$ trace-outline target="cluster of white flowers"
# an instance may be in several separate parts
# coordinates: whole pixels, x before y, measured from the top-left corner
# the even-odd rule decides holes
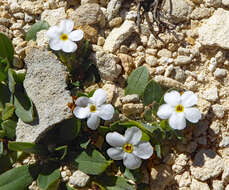
[[[84,34],[82,30],[75,30],[73,31],[74,26],[74,22],[71,20],[62,20],[59,26],[51,26],[47,32],[47,36],[49,39],[49,45],[51,49],[56,51],[61,50],[67,53],[75,52],[77,48],[77,44],[74,42],[82,40],[84,35]]]
[[[164,101],[167,103],[160,106],[157,113],[158,117],[162,119],[168,119],[170,127],[174,129],[181,130],[185,128],[186,127],[186,123],[185,119],[192,123],[197,123],[201,118],[201,114],[200,112],[197,108],[191,107],[197,104],[198,99],[196,95],[191,91],[187,91],[180,95],[180,93],[176,91],[172,91],[167,93],[164,96]]]

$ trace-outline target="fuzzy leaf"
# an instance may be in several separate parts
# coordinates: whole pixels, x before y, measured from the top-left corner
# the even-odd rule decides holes
[[[139,67],[132,72],[128,78],[127,82],[128,84],[125,90],[125,93],[126,95],[131,94],[139,94],[137,95],[142,96],[143,93],[148,81],[149,75],[147,68],[143,66]]]
[[[160,85],[153,80],[152,80],[150,81],[149,81],[145,88],[143,98],[144,105],[148,105],[154,102],[155,101],[159,103],[161,98],[163,95],[162,89],[161,89]]]
[[[0,33],[0,57],[4,59],[5,58],[7,58],[10,63],[12,63],[14,54],[14,49],[11,41],[7,36],[2,33]]]
[[[99,152],[96,150],[92,150],[92,152],[90,153],[85,152],[87,151],[83,151],[75,160],[75,161],[78,165],[79,170],[80,170],[88,174],[97,175],[98,175],[105,171],[106,169],[113,161],[107,161],[103,155]]]
[[[60,179],[59,181],[60,177],[60,172],[59,168],[55,170],[50,173],[51,172],[43,172],[40,174],[39,175],[37,180],[38,186],[39,187],[43,190],[57,190],[59,185]]]
[[[26,38],[26,41],[33,40],[35,41],[37,37],[38,36],[36,36],[39,31],[48,29],[49,28],[49,24],[45,21],[40,21],[32,25],[29,31],[27,32],[26,36],[25,40]]]
[[[23,190],[27,189],[27,186],[30,185],[36,176],[38,171],[38,168],[33,166],[22,166],[20,167],[14,168],[0,175],[0,189],[3,190]]]
[[[17,122],[12,120],[7,120],[3,122],[2,121],[2,125],[1,123],[3,129],[5,132],[5,136],[8,138],[13,139],[15,136]]]

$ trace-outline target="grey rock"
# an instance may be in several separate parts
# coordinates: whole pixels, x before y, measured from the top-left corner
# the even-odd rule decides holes
[[[222,4],[225,6],[229,6],[229,0],[222,0]]]
[[[105,17],[101,9],[100,8],[99,4],[93,3],[87,3],[89,4],[84,4],[79,7],[74,11],[69,12],[69,16],[74,22],[76,26],[91,25],[99,25],[102,27],[106,26],[105,25]]]
[[[205,21],[198,30],[199,36],[199,40],[202,45],[211,46],[217,46],[222,48],[229,49],[229,11],[221,8],[218,8],[211,17]]]
[[[177,57],[175,61],[175,64],[178,65],[185,65],[191,63],[192,59],[192,57],[180,55],[180,56]]]
[[[41,15],[41,19],[46,21],[52,26],[57,25],[61,20],[65,19],[67,15],[66,15],[64,7],[61,7],[61,8],[50,10],[44,10]]]
[[[114,28],[110,33],[107,38],[106,37],[105,43],[103,47],[105,51],[114,52],[120,47],[121,43],[125,40],[134,32],[135,28],[135,22],[127,20],[118,28]]]
[[[173,22],[178,22],[176,23],[187,20],[188,19],[188,15],[190,14],[192,10],[192,6],[187,2],[189,1],[183,0],[172,0],[172,6],[173,4],[172,12],[172,16]],[[163,8],[167,13],[168,16],[170,16],[169,14],[170,8],[169,4],[170,5],[169,1],[171,0],[166,0],[165,6]]]
[[[107,53],[103,51],[99,51],[95,53],[95,58],[94,56],[95,64],[97,65],[100,75],[103,80],[113,81],[118,77],[121,72],[121,66],[117,64],[121,61],[120,60],[116,55],[109,53]]]
[[[160,84],[161,85],[168,87],[175,87],[179,89],[185,89],[185,86],[181,83],[177,81],[167,77],[158,75],[159,76],[155,76],[154,79],[154,80]]]
[[[223,0],[205,0],[206,5],[210,7],[214,7],[217,8],[221,5],[222,1]]]
[[[219,78],[224,78],[227,74],[227,70],[225,69],[216,68],[215,72],[214,73],[214,77]]]
[[[213,113],[215,114],[217,118],[223,118],[224,116],[224,107],[223,106],[219,104],[216,104],[212,106]]]
[[[139,100],[139,95],[135,94],[131,94],[133,95],[127,95],[123,97],[120,98],[122,99],[120,99],[122,103],[125,103],[123,104],[128,103],[132,102],[132,103],[140,101]]]
[[[222,139],[219,145],[219,147],[228,147],[229,145],[229,136],[225,136],[223,135]]]
[[[90,178],[88,175],[78,170],[76,171],[72,174],[72,175],[69,180],[69,184],[74,186],[75,187],[82,187],[86,186],[86,185]]]
[[[190,19],[197,19],[197,20],[209,17],[211,16],[211,9],[209,8],[203,8],[197,7],[197,8],[193,10],[190,17],[192,18]]]
[[[214,102],[215,101],[218,99],[218,89],[215,85],[214,87],[212,87],[208,89],[205,90],[203,94],[203,98],[207,99],[206,100]]]
[[[195,179],[192,179],[192,182],[190,186],[190,190],[210,190],[210,188],[207,183],[204,183],[199,181]]]
[[[108,21],[115,17],[119,12],[120,9],[122,4],[122,0],[110,0],[107,6],[107,15],[108,13],[107,17]]]
[[[216,153],[209,149],[201,149],[195,156],[194,161],[190,168],[191,172],[191,173],[196,179],[201,181],[205,181],[213,177],[217,177],[218,176],[222,173],[223,169],[223,161],[220,156],[216,154]]]
[[[66,90],[67,85],[66,82],[68,75],[68,73],[65,66],[59,61],[55,55],[50,52],[41,50],[37,48],[33,48],[28,51],[25,59],[25,63],[27,68],[27,73],[24,82],[24,87],[28,95],[33,102],[37,113],[37,117],[35,121],[31,123],[25,123],[19,119],[16,130],[16,141],[21,142],[37,142],[41,136],[55,125],[72,116],[71,110],[68,108],[67,104],[72,101],[72,97],[70,96],[70,92]]]

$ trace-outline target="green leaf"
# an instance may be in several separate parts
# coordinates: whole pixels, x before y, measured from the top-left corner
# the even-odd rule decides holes
[[[8,77],[8,70],[10,66],[10,65],[8,61],[9,60],[5,58],[5,59],[0,58],[0,81],[6,81]]]
[[[57,190],[59,186],[60,180],[59,181],[61,174],[60,176],[60,172],[59,168],[55,170],[50,173],[51,172],[43,172],[40,174],[39,175],[37,181],[38,187],[42,189],[43,190]]]
[[[10,101],[10,92],[7,86],[3,84],[0,82],[0,94],[1,92],[0,99],[0,111],[1,109],[3,110],[6,103]]]
[[[2,113],[2,118],[3,122],[5,120],[7,120],[13,116],[14,112],[15,109],[13,104],[7,103],[6,103],[5,107]]]
[[[15,138],[15,137],[17,122],[12,120],[5,120],[5,121],[1,123],[3,124],[1,124],[3,129],[5,132],[5,136],[11,139]]]
[[[8,170],[12,167],[12,161],[9,155],[2,155],[4,156],[0,156],[0,164],[1,162],[0,167],[0,174],[2,174],[4,172]]]
[[[20,167],[11,169],[4,173],[0,175],[0,189],[3,190],[23,190],[27,189],[27,186],[31,184],[33,182],[34,178],[36,178],[39,168],[38,168],[34,166],[22,166]]]
[[[134,186],[129,184],[125,179],[125,178],[118,176],[119,177],[113,176],[101,176],[99,179],[100,184],[106,188],[108,190],[135,190]]]
[[[160,144],[159,144],[155,145],[155,146],[157,157],[161,158],[161,148]]]
[[[149,81],[145,88],[143,98],[144,105],[148,105],[153,103],[154,101],[159,103],[162,96],[163,96],[163,92],[162,89],[158,83],[157,84],[154,80],[150,80],[152,81]]]
[[[61,124],[60,131],[60,135],[61,141],[70,141],[76,138],[78,135],[80,131],[81,127],[81,120],[78,119],[74,117],[72,118],[67,120],[62,123]]]
[[[16,84],[15,77],[16,74],[14,70],[12,69],[8,69],[8,85],[11,93],[14,94],[15,92],[15,88]]]
[[[87,151],[83,151],[75,160],[75,161],[78,165],[79,170],[80,170],[87,174],[98,175],[105,171],[106,169],[113,161],[107,161],[103,155],[99,152],[96,150],[92,150],[92,152],[90,153],[85,152]]]
[[[14,49],[11,41],[7,36],[2,33],[0,33],[0,57],[4,59],[5,58],[7,58],[10,63],[12,63],[14,54]]]
[[[141,181],[142,177],[143,177],[140,169],[134,170],[130,170],[127,168],[126,167],[124,174],[123,173],[124,177],[126,177],[128,179],[135,181]]]
[[[72,187],[67,184],[66,185],[66,189],[69,190],[79,190]]]
[[[0,157],[3,155],[4,151],[4,145],[2,141],[0,141]]]
[[[26,36],[25,40],[26,38],[26,41],[33,40],[35,41],[37,37],[36,36],[39,31],[48,29],[49,28],[49,24],[45,21],[40,21],[32,25],[29,31],[27,32]]]
[[[142,96],[143,93],[148,81],[149,75],[147,68],[145,66],[141,66],[133,71],[128,78],[127,82],[128,84],[125,90],[125,94],[127,95],[130,94],[139,94],[137,95]]]
[[[20,118],[23,122],[28,123],[32,122],[34,119],[34,112],[32,100],[26,95],[28,94],[22,93],[17,91],[14,97],[15,114]]]
[[[44,146],[32,143],[25,142],[21,142],[9,141],[8,143],[8,147],[10,150],[17,151],[22,151],[26,153],[42,154],[46,154],[48,152],[46,148]]]
[[[80,144],[80,147],[84,149],[88,149],[87,148],[91,141],[91,139],[88,139],[87,141]]]

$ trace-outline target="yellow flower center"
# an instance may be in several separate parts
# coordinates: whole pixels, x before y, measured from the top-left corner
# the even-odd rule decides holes
[[[64,41],[68,40],[68,35],[64,33],[62,35],[61,33],[60,39]]]
[[[96,110],[96,106],[92,104],[91,106],[90,104],[90,112],[95,112]]]
[[[133,151],[133,145],[128,143],[123,146],[123,150],[128,153],[132,153]]]
[[[179,113],[184,111],[184,107],[181,105],[177,105],[175,109],[177,113],[178,112]]]

